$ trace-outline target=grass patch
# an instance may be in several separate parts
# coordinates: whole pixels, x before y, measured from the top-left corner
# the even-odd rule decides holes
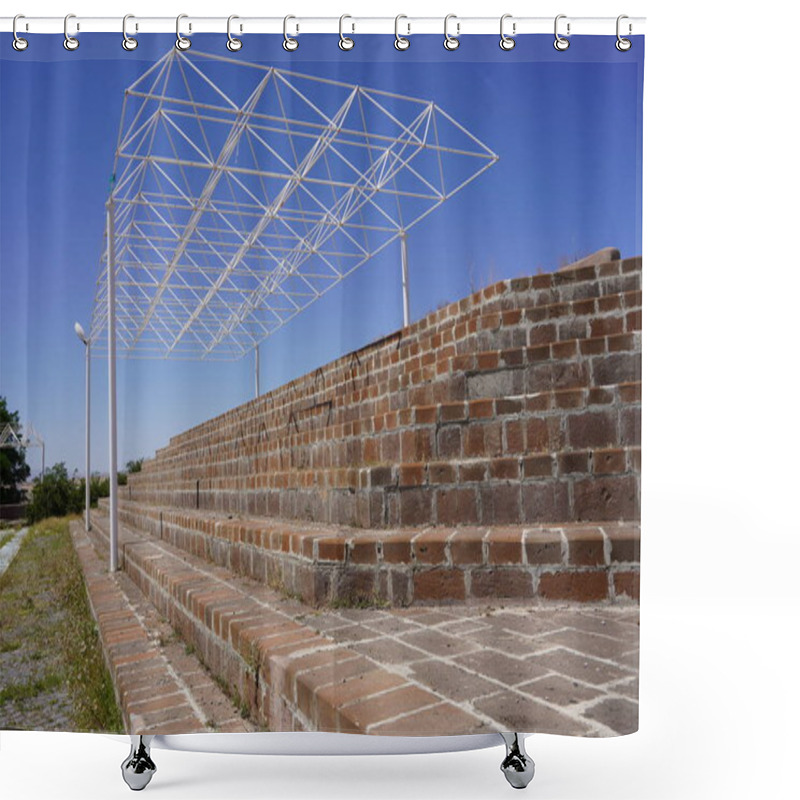
[[[124,732],[124,728],[102,652],[97,627],[89,607],[81,568],[71,540],[68,518],[45,520],[31,528],[15,559],[0,580],[0,651],[14,652],[13,675],[0,678],[0,722],[3,702],[29,700],[40,694],[56,691],[65,692],[69,698],[72,731]],[[25,722],[32,728],[37,727],[35,718]]]
[[[8,532],[0,535],[0,549],[1,549],[12,540],[16,536],[17,532],[15,529],[14,531]]]
[[[36,697],[41,694],[52,691],[61,687],[61,680],[59,676],[54,674],[48,674],[43,678],[39,678],[27,681],[23,683],[11,683],[0,690],[0,705],[8,702],[23,703]]]
[[[389,599],[381,598],[376,592],[369,596],[356,594],[336,598],[329,603],[330,609],[356,609],[360,610],[386,608],[390,607]]]

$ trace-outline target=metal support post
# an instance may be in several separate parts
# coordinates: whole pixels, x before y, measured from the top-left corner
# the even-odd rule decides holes
[[[109,412],[109,491],[110,495],[109,532],[109,549],[110,571],[115,572],[118,568],[117,447],[116,361],[116,323],[114,217],[114,199],[110,197],[106,205],[107,243],[108,314],[108,362]]]
[[[90,466],[90,384],[91,342],[87,339],[85,350],[85,357],[86,361],[85,372],[86,393],[85,410],[85,423],[86,427],[85,436],[85,469],[86,473],[85,484],[85,530],[90,532],[91,528],[90,508],[91,500],[90,477],[91,473]]]
[[[407,328],[410,323],[409,298],[408,277],[408,256],[407,235],[406,231],[402,231],[399,236],[401,247],[402,293],[403,291],[403,326]]]

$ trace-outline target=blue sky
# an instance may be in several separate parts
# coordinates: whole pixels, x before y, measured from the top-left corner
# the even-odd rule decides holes
[[[414,36],[410,50],[399,54],[386,36],[359,36],[353,51],[341,53],[334,37],[306,35],[295,54],[284,53],[278,36],[247,37],[238,58],[432,100],[500,156],[499,162],[410,231],[409,250],[412,320],[493,280],[551,269],[606,245],[619,247],[624,257],[641,253],[641,109],[644,39],[637,36],[629,53],[618,53],[611,37],[576,37],[566,53],[555,52],[550,36],[524,37],[512,52],[500,51],[495,36],[465,37],[458,51],[446,52],[438,36]],[[174,44],[173,36],[145,36],[134,54],[123,51],[117,34],[83,36],[80,50],[67,54],[59,36],[30,36],[31,46],[23,54],[4,47],[0,59],[0,395],[41,433],[47,444],[47,465],[64,460],[70,470],[83,467],[84,352],[71,327],[76,319],[88,328],[102,243],[104,212],[124,89]],[[264,392],[402,325],[398,251],[392,245],[261,345],[261,385]],[[253,358],[232,363],[120,360],[118,370],[120,464],[139,455],[149,456],[172,435],[253,397]],[[93,360],[92,468],[107,470],[107,375],[104,360]],[[194,36],[193,49],[227,55],[221,36]],[[36,472],[41,455],[31,450],[28,460]]]

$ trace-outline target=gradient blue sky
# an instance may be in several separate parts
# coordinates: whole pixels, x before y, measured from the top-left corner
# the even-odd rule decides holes
[[[411,319],[493,280],[551,269],[604,246],[617,246],[624,256],[641,254],[641,205],[643,37],[634,37],[631,52],[618,53],[612,37],[575,37],[568,52],[558,53],[549,36],[525,37],[511,53],[499,50],[496,36],[466,36],[457,52],[445,52],[439,36],[416,36],[409,51],[398,53],[387,36],[358,36],[354,50],[342,54],[332,36],[305,35],[297,52],[289,56],[274,36],[247,37],[238,58],[432,100],[501,157],[495,165],[412,230],[409,236]],[[71,327],[77,319],[88,329],[101,250],[104,212],[124,89],[173,45],[174,36],[144,35],[135,53],[123,51],[117,34],[86,34],[78,51],[66,53],[60,36],[33,35],[24,54],[5,46],[0,57],[0,392],[46,439],[48,465],[65,460],[69,469],[83,469],[84,352]],[[264,392],[402,325],[398,250],[392,245],[261,345],[261,385]],[[235,363],[119,360],[119,464],[165,445],[170,436],[253,397],[252,356]],[[107,470],[107,374],[104,360],[94,359],[92,395],[92,469]],[[226,55],[224,36],[195,35],[192,49]],[[27,459],[36,473],[40,453],[32,450]]]

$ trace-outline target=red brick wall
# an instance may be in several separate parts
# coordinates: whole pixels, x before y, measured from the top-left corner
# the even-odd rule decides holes
[[[430,314],[414,324],[173,438],[130,482],[129,497],[142,502],[236,514],[272,516],[373,528],[442,524],[500,525],[533,522],[635,520],[639,513],[641,328],[641,258],[633,258],[501,282]]]

